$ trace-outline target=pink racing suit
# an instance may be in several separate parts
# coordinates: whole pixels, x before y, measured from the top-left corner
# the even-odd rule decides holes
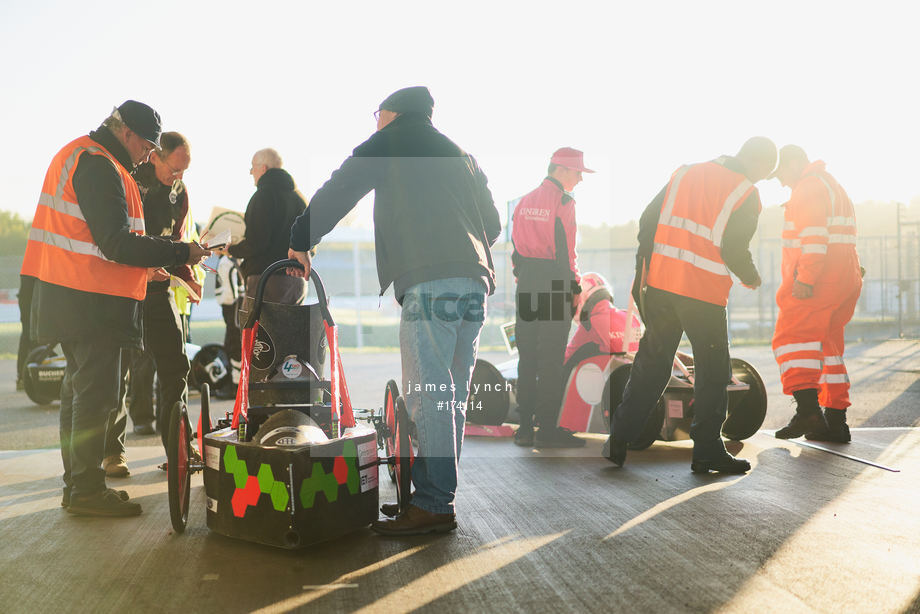
[[[634,352],[638,350],[639,342],[638,337],[631,343],[628,348],[624,348],[627,325],[627,311],[616,308],[609,300],[600,300],[591,311],[588,326],[581,322],[566,349],[565,358],[566,363],[576,351],[583,346],[590,343],[596,343],[601,353],[617,353],[625,351]],[[633,326],[638,328],[640,324],[637,317],[633,315]]]

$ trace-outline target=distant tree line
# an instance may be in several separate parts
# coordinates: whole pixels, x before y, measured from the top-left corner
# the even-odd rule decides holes
[[[579,247],[584,249],[607,248],[637,248],[638,221],[632,220],[624,224],[592,226],[579,225]],[[867,201],[856,205],[856,215],[860,236],[891,236],[897,234],[897,219],[896,204],[892,202]],[[0,211],[0,256],[23,255],[31,223],[21,218],[18,214],[7,211]],[[769,207],[762,212],[758,227],[758,235],[765,239],[781,237],[783,221],[783,212],[781,207]],[[901,222],[911,228],[905,232],[918,232],[920,219],[920,196],[901,208]]]
[[[7,211],[0,211],[0,256],[21,255],[24,253],[31,223],[23,219],[16,213]]]

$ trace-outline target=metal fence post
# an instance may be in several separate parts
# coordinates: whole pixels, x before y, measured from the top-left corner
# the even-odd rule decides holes
[[[359,252],[360,248],[358,240],[355,240],[353,244],[354,285],[355,301],[356,329],[356,342],[357,348],[364,348],[363,338],[363,334],[361,318],[361,287],[360,256]]]
[[[898,312],[898,337],[903,339],[903,315],[902,286],[903,282],[902,273],[902,252],[901,229],[900,217],[901,203],[895,203],[896,208],[897,250],[897,273],[898,279],[897,290]]]

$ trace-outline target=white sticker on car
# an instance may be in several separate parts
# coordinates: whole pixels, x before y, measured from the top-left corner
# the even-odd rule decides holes
[[[378,487],[378,465],[374,465],[360,471],[360,475],[361,493],[365,492]]]
[[[299,377],[303,371],[303,367],[295,355],[286,357],[281,369],[282,372],[285,377],[291,379],[295,379]]]
[[[209,446],[205,445],[205,461],[206,467],[216,470],[220,470],[220,448],[213,446]]]
[[[376,461],[377,459],[377,444],[376,439],[372,439],[372,440],[364,442],[358,445],[358,463],[359,467],[362,467]]]

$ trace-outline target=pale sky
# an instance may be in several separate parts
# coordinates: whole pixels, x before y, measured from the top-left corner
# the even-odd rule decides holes
[[[735,152],[747,137],[759,134],[803,146],[813,159],[822,158],[854,200],[907,201],[920,194],[917,8],[914,2],[701,1],[563,2],[220,2],[158,0],[154,2],[1,2],[0,7],[0,113],[8,145],[0,150],[1,210],[14,210],[30,220],[50,158],[66,143],[96,127],[114,107],[130,97],[150,104],[162,114],[165,129],[183,132],[192,144],[192,164],[186,176],[194,216],[203,222],[213,205],[243,210],[254,189],[248,172],[254,151],[275,146],[307,198],[376,127],[371,113],[393,89],[426,84],[435,98],[434,125],[476,157],[489,178],[498,208],[539,184],[552,151],[564,145],[583,149],[588,167],[598,170],[576,189],[579,224],[622,223],[636,218],[677,166]],[[780,204],[787,195],[775,180],[759,184],[765,206]],[[364,203],[357,220],[370,224],[370,206]]]

